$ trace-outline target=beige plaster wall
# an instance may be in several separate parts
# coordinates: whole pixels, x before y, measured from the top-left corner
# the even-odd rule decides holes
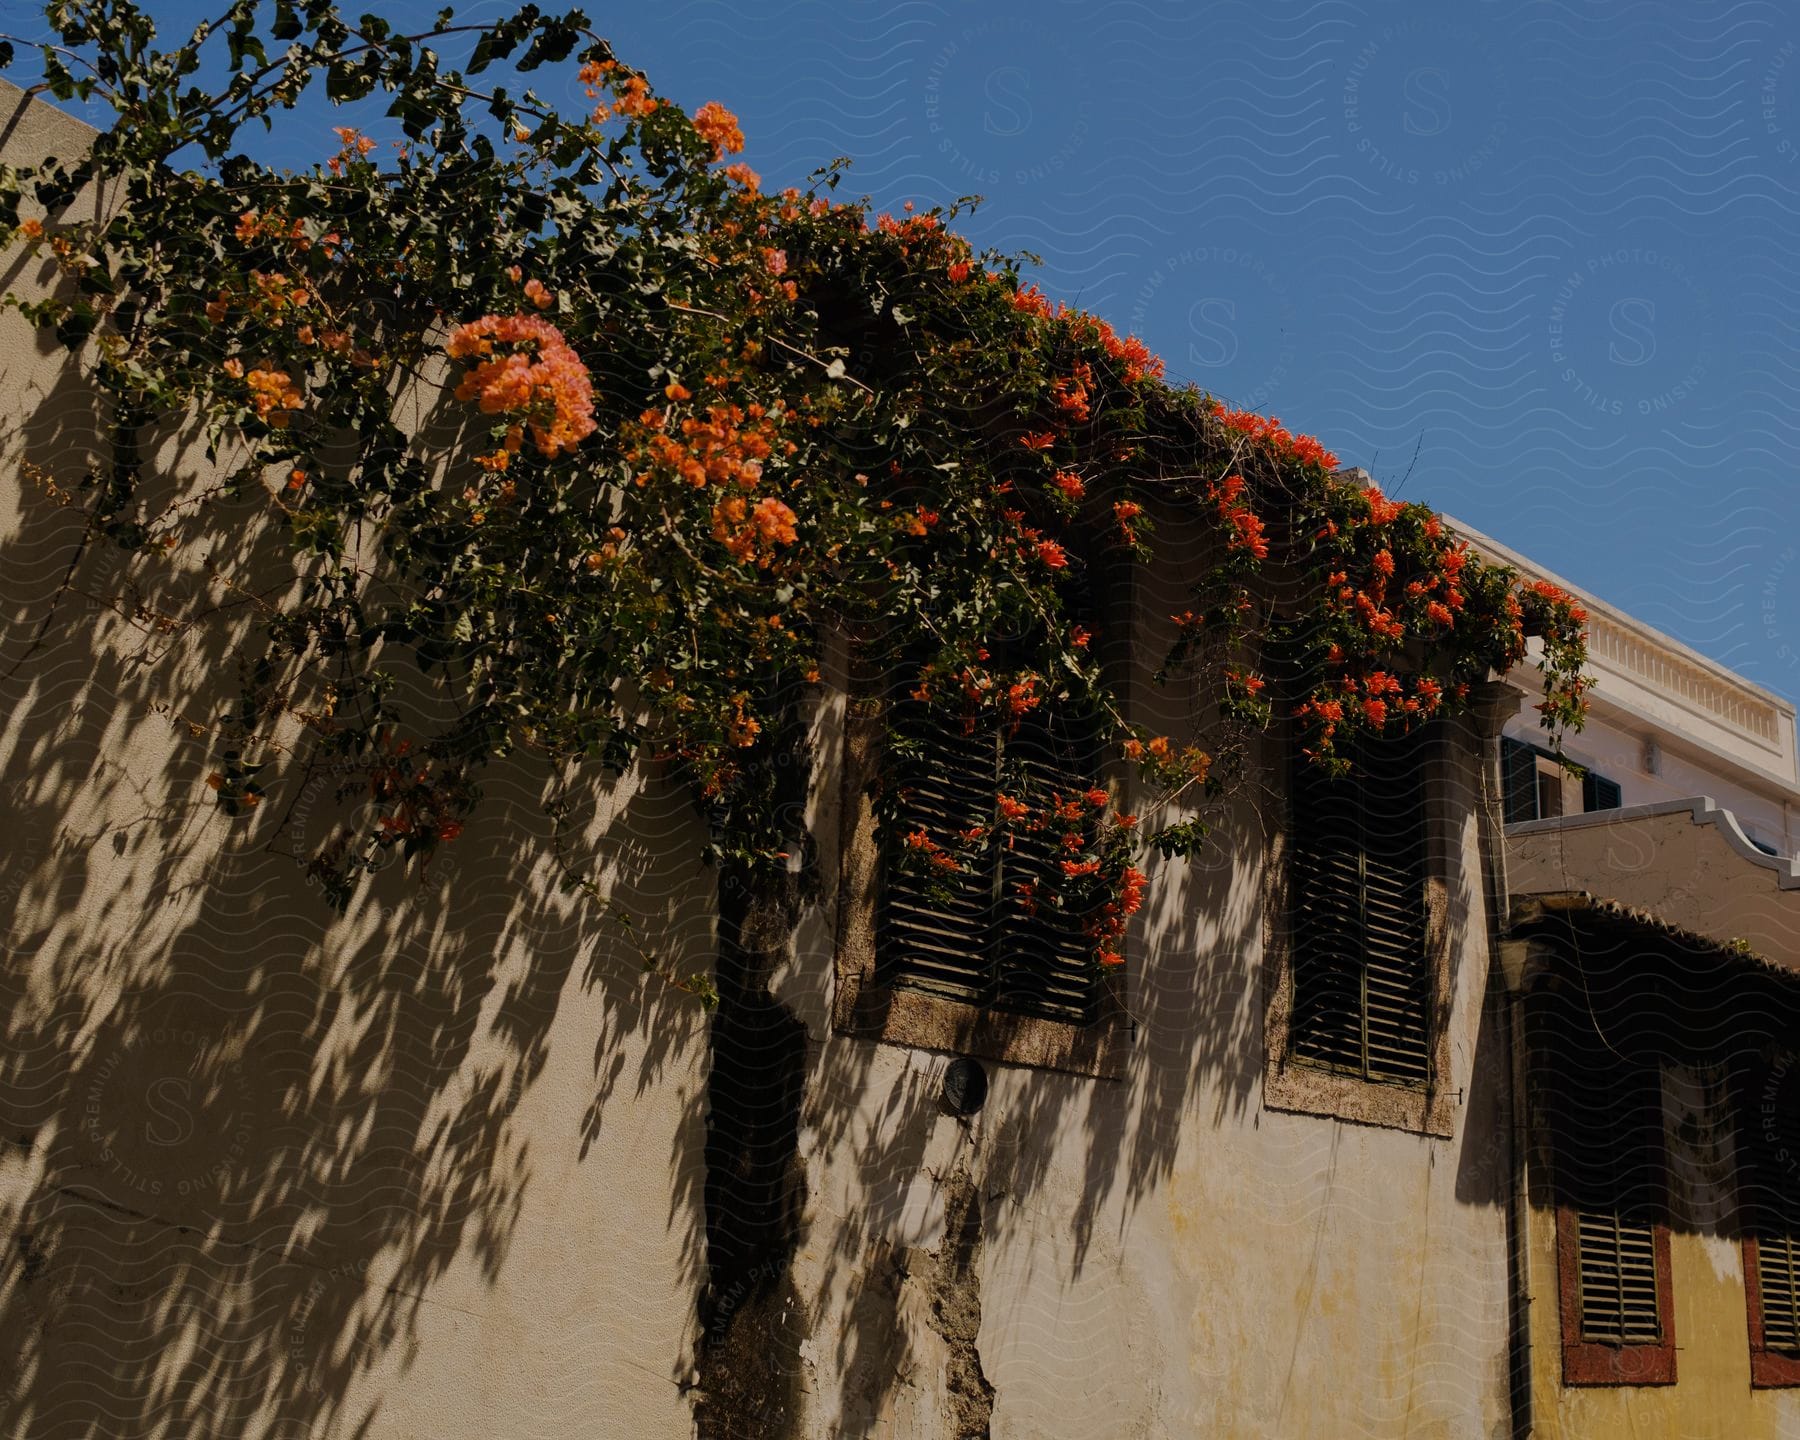
[[[285,829],[274,807],[233,823],[218,812],[182,717],[206,719],[232,695],[225,639],[247,615],[187,637],[94,603],[132,582],[151,611],[207,591],[206,560],[218,537],[196,530],[168,558],[133,563],[91,550],[52,615],[81,527],[21,470],[27,458],[70,487],[80,480],[96,427],[81,377],[13,313],[0,317],[0,391],[7,399],[0,465],[0,892],[5,951],[0,966],[0,1434],[40,1436],[681,1436],[692,1432],[685,1380],[699,1267],[704,1018],[693,1001],[642,979],[635,951],[554,884],[539,805],[542,778],[522,769],[485,776],[489,805],[423,875],[381,874],[349,916],[336,920],[290,856],[332,809],[329,776],[284,791],[297,802]],[[612,857],[605,883],[639,919],[647,943],[704,970],[712,952],[711,877],[695,861],[704,835],[678,793],[637,776],[599,799],[586,833]],[[6,159],[76,153],[86,129],[9,91],[0,103]],[[5,282],[28,289],[46,277],[11,253]],[[162,460],[188,474],[178,439]]]
[[[168,712],[217,703],[225,642],[208,634],[152,667],[138,653],[170,641],[74,599],[60,608],[39,649],[0,683],[6,916],[0,1218],[12,1261],[0,1283],[0,1348],[17,1359],[0,1397],[5,1430],[28,1435],[687,1436],[702,1234],[705,1028],[690,1001],[639,979],[628,946],[552,885],[529,772],[489,776],[490,806],[424,877],[383,874],[348,918],[333,920],[282,848],[274,814],[228,824],[204,788],[205,765]],[[809,1077],[799,1145],[807,1196],[793,1280],[805,1314],[768,1339],[799,1379],[805,1436],[947,1436],[964,1394],[945,1307],[979,1305],[978,1348],[997,1436],[1491,1436],[1506,1416],[1503,1075],[1483,1013],[1487,959],[1470,769],[1452,819],[1452,1139],[1264,1109],[1263,850],[1280,805],[1271,770],[1257,771],[1201,861],[1153,866],[1150,906],[1132,953],[1133,1056],[1122,1082],[995,1066],[987,1107],[968,1123],[938,1109],[944,1056],[840,1038],[829,1027],[834,895],[806,915],[778,990],[809,1027]],[[9,666],[22,655],[79,537],[75,523],[21,482],[22,453],[67,477],[94,433],[79,381],[11,315],[0,321],[0,389],[12,402],[0,493],[0,589]],[[587,833],[616,856],[607,878],[659,947],[698,967],[711,951],[711,887],[692,814],[672,791],[637,777],[600,802]],[[981,1210],[970,1275],[947,1278],[946,1204],[966,1175]],[[836,701],[826,702],[813,820],[834,874]],[[145,582],[151,599],[205,585],[199,536]],[[78,142],[80,133],[38,111],[14,126],[8,155]],[[1149,723],[1167,724],[1179,706],[1137,676],[1132,701]],[[102,556],[84,591],[111,593],[118,571]],[[1181,608],[1176,575],[1143,614]],[[328,808],[316,790],[296,822],[300,833]]]
[[[1264,1108],[1263,853],[1282,811],[1271,755],[1260,755],[1202,859],[1150,864],[1149,901],[1129,954],[1128,1004],[1136,1027],[1127,1075],[1121,1082],[994,1065],[986,1107],[968,1122],[945,1115],[936,1101],[947,1056],[841,1038],[831,1032],[827,985],[835,925],[826,908],[802,926],[802,955],[783,988],[818,1047],[803,1141],[810,1197],[796,1274],[812,1335],[794,1354],[810,1399],[805,1435],[947,1435],[943,1341],[930,1324],[947,1189],[965,1171],[983,1199],[979,1347],[996,1436],[1492,1436],[1507,1416],[1504,1062],[1483,1016],[1487,949],[1474,808],[1482,781],[1471,749],[1454,772],[1448,800],[1453,1136],[1450,1140]],[[1133,713],[1155,728],[1177,729],[1182,697],[1148,685],[1147,664],[1131,677]],[[1139,598],[1140,657],[1155,659],[1150,624],[1181,605],[1177,575]],[[839,821],[831,774],[822,775],[814,817],[825,840]]]

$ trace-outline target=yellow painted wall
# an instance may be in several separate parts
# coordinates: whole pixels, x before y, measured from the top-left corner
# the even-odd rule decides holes
[[[1677,1353],[1675,1385],[1648,1387],[1566,1387],[1562,1382],[1555,1211],[1535,1206],[1530,1213],[1530,1277],[1535,1435],[1545,1440],[1792,1440],[1800,1435],[1800,1390],[1752,1390],[1741,1248],[1733,1229],[1732,1157],[1728,1129],[1717,1124],[1717,1098],[1692,1073],[1672,1068],[1664,1073],[1665,1129],[1669,1151],[1672,1286]]]

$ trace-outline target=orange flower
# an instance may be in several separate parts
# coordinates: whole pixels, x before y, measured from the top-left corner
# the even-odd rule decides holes
[[[245,380],[251,392],[252,403],[259,417],[276,428],[286,428],[293,412],[303,403],[303,398],[285,371],[262,368],[250,370]]]
[[[713,158],[715,162],[730,154],[741,153],[745,142],[737,117],[716,102],[709,101],[699,107],[692,118],[696,131],[713,147]]]
[[[1036,557],[1049,568],[1054,569],[1066,568],[1067,562],[1066,552],[1058,542],[1045,540],[1037,542],[1035,549]]]
[[[648,95],[648,83],[642,76],[632,75],[626,81],[614,107],[621,114],[631,118],[643,118],[653,113],[659,103]]]
[[[525,283],[523,288],[525,296],[540,310],[549,308],[554,302],[555,296],[535,277]]]
[[[453,330],[446,347],[452,359],[473,359],[476,363],[453,392],[459,401],[478,401],[482,413],[516,415],[527,426],[540,453],[547,457],[572,449],[594,431],[591,381],[586,368],[557,328],[540,319],[522,314],[509,316],[489,315]],[[496,355],[495,345],[510,347]]]
[[[358,158],[367,157],[376,147],[376,142],[360,134],[357,129],[350,127],[333,127],[333,133],[337,135],[346,154],[354,149]]]
[[[20,223],[19,231],[26,239],[34,242],[41,239],[44,234],[44,227],[41,220],[34,218],[30,218]]]
[[[772,544],[790,544],[796,541],[795,512],[780,500],[768,496],[758,503],[752,517],[760,537],[766,542]]]

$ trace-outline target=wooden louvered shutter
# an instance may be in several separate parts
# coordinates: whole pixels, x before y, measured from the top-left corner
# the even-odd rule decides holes
[[[1040,894],[1054,893],[1063,854],[1057,850],[1054,830],[1016,836],[1011,848],[999,850],[1001,932],[996,960],[996,1007],[1085,1023],[1093,1018],[1098,989],[1092,940],[1084,933],[1083,917],[1047,904],[1023,905],[1017,885],[1034,882]],[[1091,787],[1091,749],[1065,725],[1034,711],[1014,734],[1002,740],[1003,764],[1030,777],[1031,792],[1043,798],[1056,793],[1068,800]]]
[[[1660,1072],[1655,1065],[1637,1063],[1617,1053],[1596,1030],[1582,998],[1563,999],[1551,1038],[1554,1076],[1555,1174],[1561,1202],[1573,1208],[1577,1230],[1576,1256],[1580,1341],[1616,1346],[1660,1344],[1665,1318],[1660,1312],[1657,1226],[1666,1206]]]
[[[1017,885],[1035,880],[1046,894],[1053,891],[1060,859],[1052,832],[1016,835],[1012,847],[990,846],[959,875],[923,876],[889,864],[881,904],[878,974],[885,982],[977,1006],[1085,1023],[1095,1017],[1101,987],[1082,917],[1042,901],[1033,908],[1023,903]],[[924,706],[909,700],[894,706],[890,736],[897,743],[900,834],[919,827],[938,838],[994,822],[996,783],[1002,764],[1029,777],[1035,795],[1077,795],[1089,787],[1089,755],[1062,725],[1035,717],[1012,735],[998,739],[990,732],[965,737]]]
[[[1422,1085],[1430,1079],[1429,1014],[1430,975],[1424,890],[1427,823],[1424,778],[1426,745],[1416,738],[1360,745],[1354,749],[1351,775],[1334,781],[1302,759],[1294,778],[1291,884],[1294,916],[1294,998],[1290,1045],[1296,1057],[1378,1081]]]
[[[1800,1355],[1800,1239],[1791,1234],[1777,1236],[1762,1236],[1757,1239],[1757,1270],[1762,1312],[1764,1349]]]
[[[994,873],[976,869],[949,876],[922,876],[890,863],[887,867],[880,914],[879,972],[883,980],[970,1004],[987,1005],[993,997],[993,964],[997,913]],[[906,700],[893,707],[890,738],[900,744],[901,833],[920,827],[939,837],[992,822],[997,758],[993,736],[962,737],[917,702]]]
[[[1579,1211],[1579,1295],[1582,1341],[1619,1345],[1657,1343],[1661,1340],[1654,1227],[1648,1221],[1629,1220],[1614,1213],[1599,1213]]]
[[[1583,774],[1583,807],[1584,813],[1620,808],[1622,799],[1621,787],[1617,782],[1600,775],[1589,769]]]
[[[1504,821],[1509,824],[1538,819],[1536,753],[1531,746],[1509,737],[1501,737],[1501,753],[1503,777]]]
[[[1795,1156],[1800,1156],[1800,1066],[1792,1055],[1783,1055],[1777,1062],[1760,1061],[1749,1066],[1741,1079],[1740,1114],[1736,1144],[1740,1174],[1739,1191],[1745,1231],[1755,1242],[1756,1289],[1760,1307],[1763,1350],[1790,1357],[1800,1357],[1800,1176],[1794,1172]]]

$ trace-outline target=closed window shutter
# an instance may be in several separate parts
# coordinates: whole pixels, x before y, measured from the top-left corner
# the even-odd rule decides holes
[[[1614,1213],[1582,1212],[1578,1215],[1581,1334],[1583,1341],[1617,1344],[1658,1344],[1662,1329],[1658,1313],[1654,1231],[1652,1224],[1627,1220]]]
[[[884,980],[963,1002],[985,1006],[993,997],[992,958],[997,916],[993,874],[979,870],[925,875],[891,864],[885,866],[878,963]],[[900,834],[923,828],[941,842],[955,832],[991,823],[997,762],[992,737],[962,737],[916,702],[904,701],[894,707],[892,733],[907,748],[902,760],[906,774],[901,793]]]
[[[1757,1267],[1761,1298],[1765,1349],[1800,1355],[1800,1239],[1791,1234],[1757,1238]]]
[[[961,873],[926,876],[889,864],[881,909],[879,972],[886,982],[967,1004],[1082,1023],[1094,1019],[1100,986],[1084,918],[1049,902],[1061,877],[1054,832],[1018,832],[1010,848],[996,844],[975,853]],[[890,735],[904,746],[898,832],[923,828],[942,844],[958,831],[993,826],[996,785],[1002,768],[1029,776],[1035,795],[1071,797],[1088,788],[1082,748],[1051,722],[1033,720],[1008,737],[963,736],[915,701],[896,705]],[[1041,898],[1029,906],[1017,887],[1035,881]]]
[[[1736,1141],[1741,1170],[1740,1191],[1747,1231],[1755,1236],[1765,1349],[1800,1356],[1800,1177],[1794,1173],[1794,1157],[1800,1154],[1800,1064],[1793,1055],[1782,1055],[1778,1063],[1759,1062],[1749,1065],[1742,1079],[1740,1119]]]
[[[1511,824],[1538,819],[1535,752],[1532,746],[1504,736],[1501,741],[1505,824]]]
[[[1622,792],[1618,783],[1596,773],[1590,769],[1585,772],[1583,778],[1583,810],[1588,813],[1621,808]]]
[[[1415,738],[1409,741],[1366,743],[1354,747],[1351,775],[1334,781],[1304,759],[1297,765],[1293,790],[1294,1001],[1291,1024],[1291,1047],[1296,1057],[1375,1080],[1422,1086],[1429,1078],[1429,974],[1424,897],[1426,814],[1423,774],[1426,747]]]
[[[1553,1169],[1559,1200],[1576,1211],[1579,1327],[1581,1341],[1614,1345],[1660,1344],[1664,1330],[1660,1312],[1656,1225],[1666,1206],[1660,1072],[1655,1065],[1637,1063],[1617,1053],[1596,1030],[1582,996],[1558,1001],[1548,1038],[1553,1080],[1549,1093],[1554,1131]]]
[[[1092,1018],[1097,992],[1093,942],[1084,932],[1083,918],[1049,903],[1059,881],[1063,853],[1056,848],[1056,832],[1016,833],[1010,848],[999,849],[1001,927],[996,962],[996,1007],[1085,1023]],[[1050,719],[1033,712],[1014,734],[1001,740],[1004,764],[1029,776],[1032,794],[1070,799],[1090,788],[1091,767],[1083,764],[1085,746]],[[1033,907],[1025,904],[1017,886],[1032,883],[1041,899]]]

